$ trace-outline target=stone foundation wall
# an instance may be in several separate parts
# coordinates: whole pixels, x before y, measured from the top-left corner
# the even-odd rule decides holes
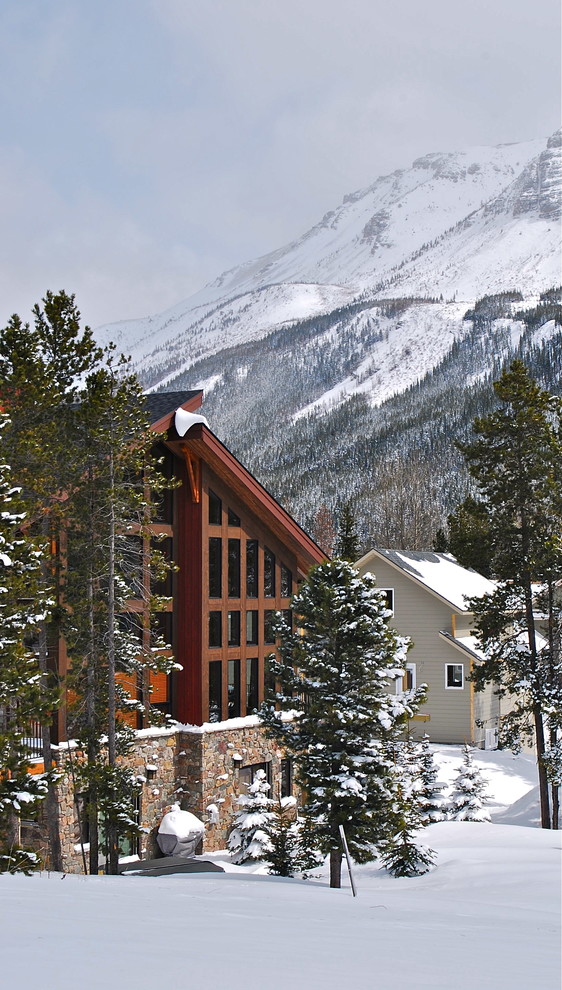
[[[225,848],[237,804],[238,795],[246,790],[241,781],[244,767],[264,763],[269,764],[273,798],[280,793],[282,753],[275,742],[266,738],[262,728],[255,724],[232,727],[224,723],[220,726],[177,730],[141,730],[127,761],[142,783],[139,805],[139,820],[143,831],[139,841],[139,853],[141,860],[160,856],[156,842],[156,834],[163,815],[177,802],[183,810],[190,811],[207,825],[201,853]],[[71,873],[84,872],[77,809],[75,805],[71,768],[81,757],[75,751],[69,755],[68,748],[62,747],[55,750],[55,760],[62,773],[58,786],[60,824],[64,869]]]

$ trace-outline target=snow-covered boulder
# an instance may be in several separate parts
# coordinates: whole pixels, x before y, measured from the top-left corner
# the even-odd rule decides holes
[[[165,814],[158,829],[157,842],[162,853],[167,856],[180,856],[189,858],[195,855],[195,850],[203,837],[205,828],[204,823],[190,812],[181,810],[178,804],[174,804],[169,812]]]

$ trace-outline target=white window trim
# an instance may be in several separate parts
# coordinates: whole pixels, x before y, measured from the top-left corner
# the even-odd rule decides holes
[[[445,689],[448,690],[458,691],[464,689],[465,684],[464,663],[447,663],[445,666]],[[450,685],[447,683],[448,679],[447,673],[449,667],[460,667],[462,674],[462,683],[459,685]]]
[[[414,691],[417,685],[416,676],[416,663],[406,663],[404,666],[405,671],[410,671],[412,675],[412,687],[410,690]],[[395,682],[396,692],[397,695],[400,695],[404,693],[404,689],[403,687],[404,681],[404,677],[398,677]]]

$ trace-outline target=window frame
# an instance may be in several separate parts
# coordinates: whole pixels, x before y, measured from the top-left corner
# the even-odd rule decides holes
[[[392,586],[391,588],[385,587],[380,587],[376,590],[387,596],[387,601],[386,608],[391,612],[391,616],[394,616],[395,608],[395,590]],[[390,605],[388,600],[388,596],[390,596]]]
[[[396,679],[396,694],[400,695],[406,692],[415,691],[417,686],[416,673],[416,662],[408,662],[403,665],[406,674]],[[411,674],[412,686],[404,688],[404,680],[408,672]]]
[[[457,691],[464,689],[465,683],[464,663],[460,662],[461,663],[445,663],[445,689]],[[461,669],[461,684],[448,684],[449,679],[448,674],[449,668],[454,668],[456,667]]]
[[[208,493],[208,526],[222,526],[222,507],[223,509],[222,499],[213,490],[209,488]],[[218,521],[210,517],[214,514],[214,509],[218,509]]]

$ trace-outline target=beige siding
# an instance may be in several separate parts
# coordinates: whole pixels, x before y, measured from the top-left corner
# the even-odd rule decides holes
[[[418,686],[425,682],[428,686],[427,703],[420,709],[420,714],[431,716],[427,722],[414,722],[412,728],[417,736],[427,732],[433,742],[460,743],[474,741],[474,727],[472,723],[471,704],[472,688],[465,678],[469,673],[470,659],[439,636],[440,629],[453,634],[452,622],[453,608],[386,561],[374,556],[371,562],[360,567],[360,573],[374,572],[379,587],[394,589],[394,615],[390,623],[402,634],[409,635],[414,644],[408,655],[408,662],[416,663],[416,681]],[[446,665],[463,663],[465,679],[463,688],[446,688]]]

